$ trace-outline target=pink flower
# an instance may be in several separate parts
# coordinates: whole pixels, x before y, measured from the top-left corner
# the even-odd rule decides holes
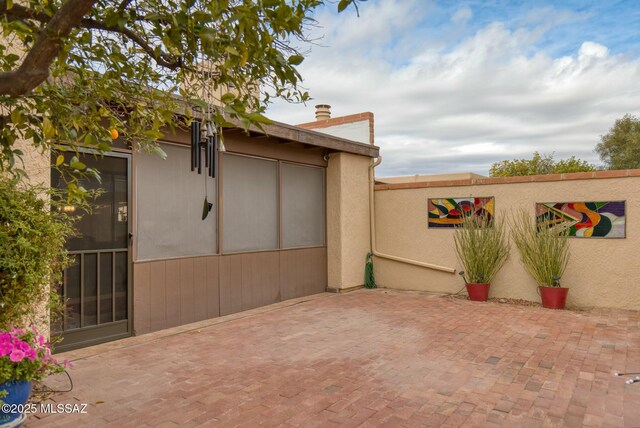
[[[13,349],[13,345],[10,343],[0,343],[0,357],[2,357],[10,354]]]
[[[23,341],[19,340],[14,344],[14,346],[23,351],[26,352],[30,350],[31,350],[31,348],[29,344]]]
[[[19,349],[15,348],[14,348],[9,357],[10,361],[14,362],[18,362],[22,360],[25,356],[25,352]]]

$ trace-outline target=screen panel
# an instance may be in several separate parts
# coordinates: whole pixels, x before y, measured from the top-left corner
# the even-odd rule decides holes
[[[74,214],[82,214],[73,224],[78,233],[68,239],[66,245],[68,250],[75,251],[119,249],[128,247],[128,220],[127,216],[129,192],[128,183],[128,159],[124,157],[103,156],[87,153],[77,153],[71,151],[62,153],[67,163],[75,156],[88,167],[99,170],[101,181],[88,177],[81,177],[78,184],[88,190],[100,190],[98,197],[90,200],[91,206],[91,211],[82,213],[73,205],[67,205],[63,208]],[[66,183],[58,171],[52,168],[52,186],[61,189],[66,189]]]
[[[237,252],[278,249],[278,192],[277,161],[225,153],[223,171],[223,212],[222,216],[223,228],[223,235],[222,244],[224,252]]]
[[[282,200],[282,248],[321,246],[325,244],[325,186],[324,169],[302,165],[282,162],[281,166]]]
[[[214,179],[190,170],[190,147],[170,144],[160,144],[167,155],[166,161],[156,154],[142,153],[136,154],[137,201],[137,231],[138,237],[137,260],[161,259],[175,257],[215,254],[217,237],[216,232],[216,183]],[[205,195],[205,182],[208,202],[215,203],[206,219],[202,221],[202,217]]]

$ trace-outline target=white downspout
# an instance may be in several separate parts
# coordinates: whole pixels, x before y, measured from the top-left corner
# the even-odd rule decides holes
[[[375,182],[374,177],[374,168],[380,164],[382,160],[381,155],[369,166],[369,179],[370,215],[370,229],[371,251],[374,256],[407,264],[413,265],[454,274],[456,269],[452,268],[413,260],[381,253],[377,251],[376,246],[375,212],[374,201],[374,186]]]

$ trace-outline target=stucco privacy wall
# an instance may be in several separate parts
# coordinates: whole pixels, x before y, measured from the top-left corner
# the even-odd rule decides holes
[[[22,166],[19,159],[16,164],[20,168],[24,168],[28,175],[28,184],[36,186],[40,186],[44,189],[49,189],[51,182],[50,150],[45,150],[42,152],[34,147],[31,140],[18,140],[15,147],[23,151],[22,162],[25,164]],[[42,315],[41,322],[39,321],[35,328],[44,335],[48,337],[50,333],[49,315],[46,302],[41,302],[38,310]],[[43,197],[48,199],[47,195],[43,193]],[[45,288],[51,286],[46,283]]]
[[[328,273],[328,288],[336,290],[362,286],[364,282],[364,266],[367,253],[370,247],[369,196],[369,183],[368,170],[372,158],[346,153],[332,153],[330,157],[327,169],[327,241]]]
[[[24,154],[22,160],[24,163],[24,170],[27,171],[29,184],[40,186],[44,188],[49,188],[51,180],[51,168],[50,151],[48,150],[41,152],[32,145],[33,144],[31,140],[19,140],[16,144],[16,148],[21,150]],[[17,160],[16,166],[21,169],[23,166],[19,160]]]
[[[466,197],[495,197],[496,218],[503,221],[510,211],[525,208],[534,218],[535,202],[562,202],[626,200],[626,239],[570,238],[570,261],[562,280],[562,285],[570,288],[567,304],[582,307],[610,307],[640,310],[640,254],[640,170],[630,170],[500,179],[479,179],[423,183],[385,184],[376,186],[375,199],[377,250],[385,253],[450,267],[462,269],[455,256],[452,229],[428,229],[427,224],[427,198]],[[465,285],[459,275],[436,271],[376,258],[375,263],[376,282],[383,287],[450,293],[458,292]],[[515,246],[511,243],[510,259],[492,282],[490,297],[518,298],[539,301],[535,283],[522,266]]]

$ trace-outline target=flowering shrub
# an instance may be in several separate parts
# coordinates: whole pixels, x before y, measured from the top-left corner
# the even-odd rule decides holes
[[[51,347],[44,337],[33,330],[12,329],[10,332],[0,331],[0,383],[8,381],[21,380],[28,381],[39,380],[50,374],[62,372],[68,364],[68,362],[59,363],[51,354]]]
[[[56,198],[50,198],[47,204],[45,197],[48,192],[41,188],[25,185],[16,180],[5,177],[0,174],[0,332],[25,324],[36,325],[42,322],[47,322],[47,304],[55,312],[61,308],[61,301],[56,284],[61,277],[64,269],[71,262],[64,247],[65,240],[72,233],[71,218],[64,214],[50,208],[48,204],[56,205]]]

